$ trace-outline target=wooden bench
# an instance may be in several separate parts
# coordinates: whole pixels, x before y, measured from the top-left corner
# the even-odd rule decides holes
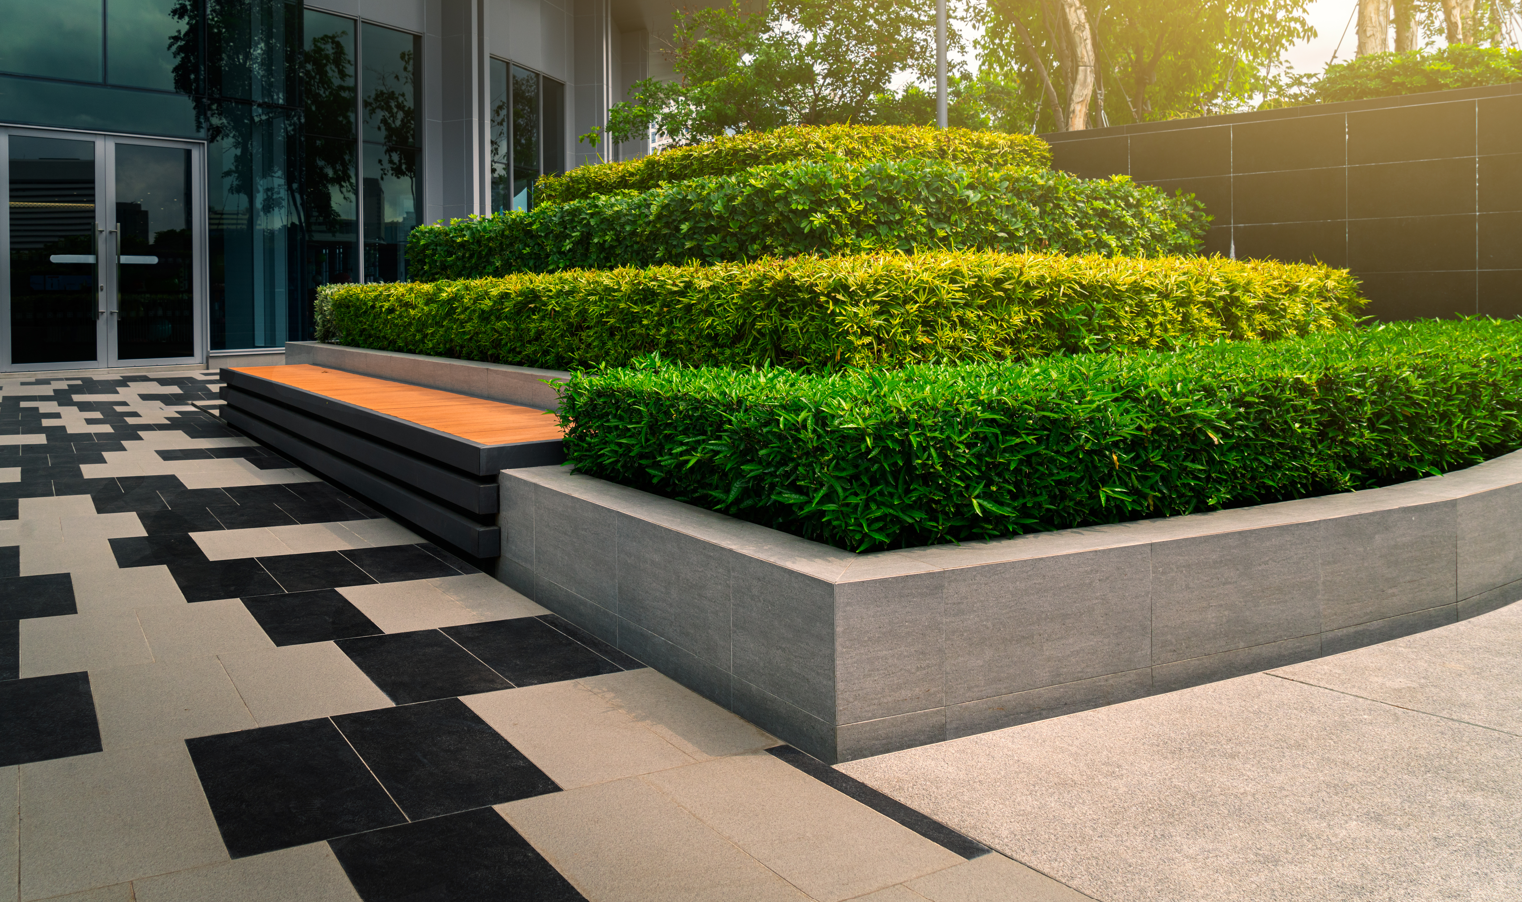
[[[563,463],[560,428],[554,415],[541,410],[360,375],[320,366],[302,364],[222,369],[225,422],[416,525],[460,551],[480,559],[500,555],[497,475],[500,470]]]

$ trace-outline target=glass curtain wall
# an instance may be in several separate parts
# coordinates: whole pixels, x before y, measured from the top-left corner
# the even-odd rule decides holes
[[[564,126],[564,84],[503,60],[492,59],[490,64],[491,108],[492,208],[494,212],[525,211],[533,206],[533,184],[541,175],[564,172],[565,145]]]

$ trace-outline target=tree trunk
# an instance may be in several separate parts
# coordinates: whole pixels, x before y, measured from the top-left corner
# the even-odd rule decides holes
[[[1396,34],[1396,42],[1395,51],[1400,52],[1416,51],[1419,47],[1419,39],[1415,19],[1415,0],[1394,0],[1394,19]]]
[[[1062,105],[1050,80],[1047,69],[1043,62],[1025,25],[1016,18],[1015,23],[1043,85],[1046,98],[1052,110],[1058,132],[1067,131],[1067,126],[1064,118]]]
[[[1094,91],[1096,74],[1093,38],[1083,0],[1058,0],[1070,42],[1070,50],[1073,61],[1071,88],[1068,99],[1067,122],[1069,130],[1080,130],[1086,128],[1091,97]]]
[[[1442,0],[1446,31],[1446,36],[1448,44],[1472,44],[1476,42],[1475,26],[1476,0]]]
[[[1370,54],[1388,51],[1388,34],[1390,22],[1390,0],[1360,0],[1358,12],[1358,36],[1357,55],[1361,57]],[[1444,0],[1444,2],[1456,2],[1456,0]]]

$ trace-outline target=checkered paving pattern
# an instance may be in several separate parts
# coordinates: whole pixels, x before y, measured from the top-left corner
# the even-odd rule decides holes
[[[0,902],[57,898],[138,900],[755,899],[939,898],[917,880],[953,875],[952,886],[1005,885],[1033,874],[782,746],[764,732],[671,682],[352,497],[230,429],[194,404],[216,396],[213,374],[0,382]]]

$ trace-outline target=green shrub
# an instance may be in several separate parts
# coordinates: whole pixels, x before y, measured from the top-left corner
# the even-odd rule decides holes
[[[1024,364],[985,364],[857,371],[825,376],[766,370],[689,369],[648,360],[634,367],[577,373],[563,389],[560,409],[569,460],[582,472],[852,550],[913,546],[1209,510],[1369,488],[1468,466],[1522,446],[1522,320],[1390,324],[1274,343],[1223,343],[1177,351],[1047,358]]]
[[[913,159],[940,160],[967,166],[1048,168],[1051,161],[1050,147],[1037,136],[915,126],[830,125],[826,126],[792,126],[764,132],[750,132],[718,138],[699,145],[669,149],[635,161],[578,167],[563,174],[543,176],[535,186],[535,203],[544,205],[569,202],[621,190],[649,190],[667,183],[708,176],[729,175],[757,166],[799,161],[854,160],[859,162]]]
[[[1338,328],[1351,323],[1362,300],[1349,273],[1324,266],[1192,257],[1146,259],[976,252],[941,252],[928,254],[776,259],[746,263],[515,275],[498,279],[342,286],[332,292],[331,321],[346,345],[559,369],[623,364],[652,351],[694,365],[782,367],[813,371],[937,361],[999,360],[1065,352],[1164,347],[1221,339],[1271,339]]]
[[[1292,78],[1280,96],[1271,98],[1262,105],[1266,108],[1362,100],[1455,89],[1498,85],[1522,81],[1522,50],[1455,44],[1440,49],[1370,54],[1330,66],[1322,74]]]
[[[1063,172],[964,167],[939,161],[867,162],[794,163],[754,168],[738,175],[694,179],[647,192],[625,192],[533,210],[413,229],[408,242],[408,265],[415,278],[425,281],[587,268],[747,260],[768,256],[822,255],[960,248],[1145,256],[1194,253],[1209,224],[1199,202],[1126,179],[1082,180]]]

